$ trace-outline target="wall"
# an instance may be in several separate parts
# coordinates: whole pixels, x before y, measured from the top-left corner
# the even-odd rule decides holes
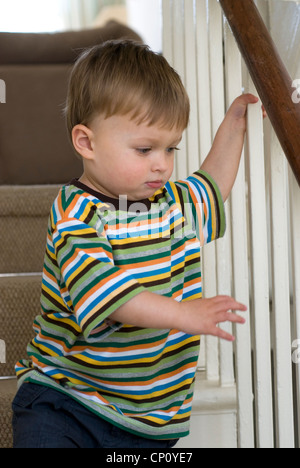
[[[162,28],[161,5],[161,0],[126,0],[128,19],[128,23],[144,40],[155,52],[162,52]]]

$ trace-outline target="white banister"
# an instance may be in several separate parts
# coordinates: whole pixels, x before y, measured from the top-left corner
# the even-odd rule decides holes
[[[251,313],[253,318],[255,387],[256,397],[257,423],[256,428],[259,448],[273,448],[272,386],[270,333],[269,273],[267,221],[265,168],[264,163],[264,148],[261,103],[248,107],[248,127],[247,134],[249,178],[249,208],[250,220],[252,287],[251,296]],[[256,93],[249,76],[249,92]]]
[[[291,318],[290,295],[289,266],[289,251],[288,228],[289,215],[288,210],[287,163],[285,156],[273,129],[270,129],[269,142],[270,140],[268,159],[270,166],[270,211],[271,219],[270,224],[272,253],[272,302],[273,324],[273,348],[275,391],[277,446],[281,448],[294,448],[293,398],[291,349],[290,343],[291,337]]]
[[[237,179],[230,199],[226,206],[228,229],[224,239],[203,248],[203,284],[205,297],[229,293],[248,306],[245,326],[234,327],[236,342],[232,345],[208,336],[202,340],[203,351],[199,362],[202,371],[196,387],[195,422],[202,410],[206,416],[215,399],[218,403],[213,413],[214,419],[220,408],[236,413],[236,432],[237,446],[242,448],[265,447],[282,448],[300,446],[300,214],[300,190],[295,178],[289,169],[277,138],[269,123],[263,123],[260,103],[249,107],[247,138]],[[181,75],[191,98],[191,123],[185,135],[177,161],[175,179],[184,178],[199,167],[211,148],[212,140],[230,104],[243,90],[257,94],[243,62],[230,28],[224,19],[218,0],[162,0],[164,54]],[[265,18],[271,13],[270,3],[258,1],[263,7]],[[236,405],[229,403],[225,395],[236,396]],[[279,0],[285,9],[288,3]],[[196,430],[193,440],[199,437]],[[207,397],[212,390],[211,401]],[[300,78],[300,70],[295,78]]]
[[[220,62],[217,52],[219,48],[219,40],[221,33],[221,23],[219,22],[220,16],[212,14],[211,7],[212,5],[211,0],[207,0],[207,19],[208,25],[206,29],[208,37],[208,70],[210,82],[210,88],[206,91],[210,93],[210,111],[207,116],[210,120],[211,128],[210,147],[217,129],[217,120],[224,118],[224,101],[223,78],[216,83],[219,77],[215,74],[223,74],[222,66]],[[214,243],[207,246],[203,251],[203,273],[204,297],[212,297],[217,295],[218,290],[216,264],[217,260],[216,244]],[[206,344],[207,364],[206,371],[208,380],[218,380],[220,377],[219,354],[219,341],[214,337],[206,337]],[[221,101],[214,100],[215,92],[220,95]],[[201,0],[196,1],[196,9],[198,9]],[[202,160],[208,155],[206,154],[200,156]],[[218,88],[221,82],[221,90]],[[200,127],[203,121],[199,121]],[[214,29],[216,35],[213,36]],[[214,13],[218,10],[214,9]]]
[[[211,96],[212,118],[212,137],[214,138],[225,115],[225,91],[224,68],[224,59],[223,50],[220,46],[223,40],[223,17],[222,12],[218,4],[215,0],[209,0],[209,13],[208,17],[209,21],[209,39]],[[216,243],[216,261],[217,283],[217,293],[220,295],[231,295],[232,289],[232,285],[231,280],[232,276],[231,261],[231,227],[229,222],[227,228],[227,235]],[[219,341],[219,374],[221,386],[231,386],[235,384],[233,364],[233,349],[232,344],[224,341]],[[226,202],[226,218],[230,219],[230,202]],[[222,328],[232,334],[232,328],[231,324],[223,324]]]
[[[248,311],[245,315],[246,323],[244,327],[236,327],[236,341],[235,345],[236,363],[237,399],[238,407],[238,443],[241,448],[250,448],[254,446],[253,400],[253,388],[251,366],[252,366],[251,355],[251,338],[249,304],[249,279],[248,256],[246,199],[247,191],[245,172],[245,155],[243,153],[237,178],[231,196],[231,211],[232,245],[233,245],[232,254],[233,295],[242,303],[248,306]],[[224,38],[225,44],[225,72],[226,86],[227,106],[242,92],[242,67],[241,56],[233,36],[226,21]],[[235,69],[235,73],[231,72]]]
[[[289,226],[291,237],[290,236],[291,246],[291,264],[293,293],[292,300],[292,332],[293,360],[295,380],[295,400],[294,405],[296,408],[295,424],[297,424],[298,430],[298,435],[297,446],[300,446],[300,390],[300,214],[300,190],[294,177],[291,170],[289,170],[290,207],[290,226]],[[298,66],[294,65],[295,73],[295,77],[300,78],[300,65],[298,60]],[[298,8],[298,18],[300,22],[300,5]],[[298,32],[300,35],[300,28],[298,23]],[[298,51],[298,58],[300,55],[300,51]]]
[[[292,271],[293,284],[292,313],[292,341],[293,361],[295,373],[296,393],[296,407],[299,409],[296,412],[296,422],[299,429],[300,425],[300,361],[300,304],[300,219],[299,215],[300,211],[300,191],[296,181],[291,171],[289,171],[290,189],[290,213],[291,247]],[[298,448],[300,445],[300,435],[298,430]]]
[[[185,80],[186,88],[188,89],[191,103],[191,111],[190,120],[193,122],[198,122],[198,110],[197,106],[198,96],[198,82],[196,60],[196,40],[194,16],[194,6],[193,2],[183,1],[183,18],[185,34],[185,48],[184,52],[185,60]],[[188,154],[187,163],[188,176],[200,167],[199,146],[199,134],[197,125],[189,125],[187,131],[187,152]]]

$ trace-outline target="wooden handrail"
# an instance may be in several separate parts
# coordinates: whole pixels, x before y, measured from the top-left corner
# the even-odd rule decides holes
[[[291,77],[282,61],[275,45],[253,0],[219,0],[238,45],[263,104],[267,111],[272,124],[300,187],[300,104],[293,102],[293,95],[295,91]]]

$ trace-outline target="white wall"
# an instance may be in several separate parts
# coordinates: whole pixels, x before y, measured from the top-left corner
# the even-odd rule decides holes
[[[282,58],[290,73],[293,78],[300,78],[300,76],[297,76],[300,70],[300,3],[293,1],[285,1],[285,4],[278,0],[276,1],[269,2],[270,14],[270,28],[272,36],[278,48]]]
[[[140,34],[144,41],[156,52],[162,52],[162,27],[161,4],[161,0],[126,0],[128,12],[128,23],[136,32]]]

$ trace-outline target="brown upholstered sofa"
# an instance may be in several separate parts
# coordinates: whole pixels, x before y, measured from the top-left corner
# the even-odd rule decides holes
[[[51,34],[18,34],[0,33],[0,80],[4,80],[6,85],[6,103],[0,104],[0,346],[0,430],[0,448],[12,448],[11,403],[16,392],[17,384],[14,378],[14,365],[19,358],[26,358],[26,346],[32,335],[33,318],[40,312],[39,302],[41,285],[41,275],[45,246],[48,215],[59,186],[80,175],[82,169],[80,161],[76,157],[68,140],[63,111],[69,74],[74,61],[82,49],[110,39],[123,38],[140,39],[133,31],[115,22],[110,22],[101,29]],[[3,343],[5,347],[3,357]]]
[[[82,163],[75,157],[67,136],[63,112],[70,69],[82,49],[110,39],[123,37],[140,40],[139,36],[125,26],[112,21],[104,27],[99,29],[49,34],[0,33],[0,78],[6,83],[6,104],[0,104],[0,184],[8,185],[12,184],[21,185],[64,183],[80,173]]]

